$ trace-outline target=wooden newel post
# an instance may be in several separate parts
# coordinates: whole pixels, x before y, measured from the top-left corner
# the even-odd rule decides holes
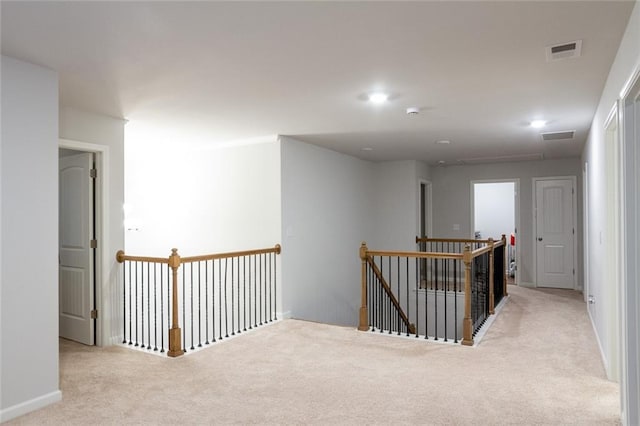
[[[368,249],[365,242],[362,242],[359,252],[359,254],[361,261],[361,307],[359,313],[359,323],[358,330],[363,331],[369,331],[367,304],[367,253]]]
[[[507,244],[506,235],[502,233],[502,240],[504,249],[503,256],[504,254],[503,265],[503,297],[506,297],[508,295],[507,290],[507,270],[509,269],[509,265],[508,260],[509,262],[508,253],[508,248]]]
[[[172,326],[169,332],[169,347],[168,356],[175,357],[183,355],[184,353],[181,346],[181,330],[179,326],[178,317],[178,270],[181,263],[181,259],[177,252],[177,248],[173,248],[168,264],[172,270]]]
[[[494,251],[494,242],[493,238],[489,238],[489,242],[488,244],[490,248],[489,255],[489,314],[492,315],[495,313],[495,290],[494,285],[495,271],[494,262],[495,258]]]
[[[471,314],[471,269],[472,255],[470,246],[466,243],[463,253],[463,260],[465,267],[465,316],[463,322],[463,338],[461,343],[462,345],[473,346],[474,342],[473,337],[473,324]]]

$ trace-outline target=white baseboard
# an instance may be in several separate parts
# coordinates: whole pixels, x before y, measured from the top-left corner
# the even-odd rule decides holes
[[[62,392],[59,390],[38,397],[4,409],[0,410],[0,423],[6,422],[13,419],[28,413],[39,409],[62,400]]]
[[[118,335],[120,336],[111,336],[107,341],[105,345],[101,345],[104,346],[109,346],[122,344],[123,339],[122,335]]]
[[[529,288],[537,288],[536,284],[532,282],[528,282],[522,281],[519,284],[518,282],[518,286]]]
[[[277,313],[277,317],[280,319],[291,319],[292,317],[291,311],[288,311],[284,312],[279,312]]]
[[[587,305],[587,311],[594,333],[601,358],[607,377],[610,379],[610,374],[608,362],[599,337],[595,323],[591,314],[591,312],[588,308],[588,303]]]

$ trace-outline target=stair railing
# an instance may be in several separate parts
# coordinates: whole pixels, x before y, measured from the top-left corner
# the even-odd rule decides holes
[[[495,307],[506,293],[505,249],[507,239],[503,236],[501,240],[475,240],[415,239],[423,248],[444,249],[452,252],[426,251],[410,252],[369,250],[364,241],[360,247],[361,269],[361,306],[359,312],[359,330],[368,330],[419,336],[422,331],[424,338],[452,340],[457,344],[461,325],[462,345],[473,345],[475,336],[488,317],[495,313]]]
[[[165,352],[171,357],[178,357],[188,351],[246,331],[277,319],[277,265],[276,256],[282,252],[280,245],[270,248],[187,257],[181,257],[175,247],[168,258],[136,256],[127,255],[121,250],[116,253],[116,260],[122,264],[123,302],[123,343],[149,350]]]

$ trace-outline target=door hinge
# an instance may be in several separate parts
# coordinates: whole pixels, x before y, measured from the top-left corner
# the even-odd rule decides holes
[[[90,248],[94,249],[97,248],[97,241],[96,239],[92,239],[90,242]]]
[[[94,310],[91,311],[91,319],[97,319],[98,317],[98,311],[94,309]]]
[[[575,236],[575,228],[574,229],[573,227],[572,232]]]
[[[90,177],[94,179],[97,178],[97,170],[95,168],[91,168],[93,169],[90,169]]]
[[[573,269],[573,275],[575,275],[575,269]]]

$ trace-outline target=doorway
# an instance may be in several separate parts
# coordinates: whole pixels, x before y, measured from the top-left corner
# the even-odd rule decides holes
[[[110,337],[112,328],[109,312],[117,306],[116,300],[112,294],[116,291],[110,283],[110,266],[114,261],[109,251],[109,223],[107,219],[109,215],[109,146],[64,139],[60,139],[58,146],[60,150],[68,150],[83,153],[93,154],[96,167],[95,190],[94,226],[95,234],[94,264],[95,290],[93,296],[95,313],[94,326],[94,335],[93,344],[100,346],[113,344],[120,340],[116,337]]]
[[[519,179],[509,179],[507,180],[484,180],[471,182],[471,229],[473,233],[472,238],[477,239],[485,239],[492,238],[498,241],[504,234],[506,238],[507,261],[506,268],[508,284],[515,284],[519,282],[519,275],[518,270],[519,258],[517,246],[517,233],[519,225],[519,205],[518,201],[519,185]]]
[[[419,220],[418,227],[418,235],[421,237],[432,237],[432,221],[431,217],[432,205],[432,185],[430,181],[420,180],[419,185],[419,209],[418,216]]]
[[[534,215],[533,226],[534,234],[535,277],[536,287],[543,287],[571,289],[576,289],[576,258],[577,244],[575,224],[577,220],[576,215],[576,196],[575,192],[576,182],[575,176],[569,177],[533,178]]]

